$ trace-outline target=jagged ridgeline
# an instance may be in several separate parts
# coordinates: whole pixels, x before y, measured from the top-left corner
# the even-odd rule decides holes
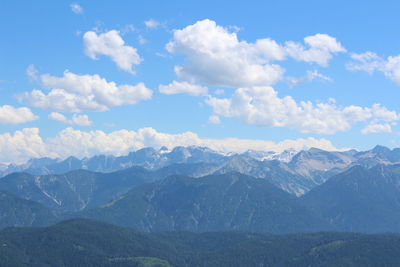
[[[258,151],[250,151],[240,154],[223,154],[204,147],[190,146],[192,147],[177,147],[171,150],[164,147],[158,150],[151,148],[146,148],[118,157],[101,155],[88,158],[79,159],[72,157],[63,160],[46,158],[33,159],[22,165],[8,165],[0,166],[0,177],[15,172],[24,172],[35,175],[61,174],[80,169],[105,173],[113,172],[135,166],[142,167],[147,170],[152,171],[164,169],[166,174],[184,174],[195,177],[205,176],[216,172],[221,173],[235,171],[258,178],[266,178],[279,187],[288,192],[299,196],[324,182],[330,177],[351,167],[357,165],[372,167],[377,164],[393,164],[400,163],[400,147],[392,150],[382,146],[377,146],[371,150],[360,152],[353,150],[341,152],[332,152],[314,148],[302,151],[287,150],[281,153]]]

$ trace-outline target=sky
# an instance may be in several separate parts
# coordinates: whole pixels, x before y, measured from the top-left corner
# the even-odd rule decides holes
[[[299,150],[314,147],[329,150],[355,149],[365,150],[380,144],[393,148],[400,146],[400,107],[400,28],[400,2],[394,1],[348,1],[143,1],[41,1],[1,0],[0,9],[0,163],[22,163],[31,158],[75,156],[79,158],[99,154],[123,155],[143,147],[206,146],[219,151],[241,152],[249,149],[279,152],[291,148]]]

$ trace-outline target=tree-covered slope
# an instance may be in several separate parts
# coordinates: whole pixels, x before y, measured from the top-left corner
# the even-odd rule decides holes
[[[352,266],[397,266],[400,261],[400,235],[367,235],[347,233],[321,233],[282,235],[260,234],[244,232],[214,232],[198,234],[185,232],[142,233],[108,224],[89,220],[71,220],[46,228],[10,228],[0,231],[0,266],[83,266],[87,267],[96,266],[174,266],[179,267],[206,266],[282,266],[286,267],[327,266],[339,266],[343,267]]]
[[[58,209],[64,211],[77,211],[89,207],[94,207],[108,202],[123,194],[136,185],[153,181],[155,178],[152,173],[140,167],[134,167],[111,173],[99,173],[82,170],[71,171],[65,174],[55,175],[34,175],[26,173],[14,173],[0,179],[0,190],[8,191],[22,198],[35,201],[52,208]]]
[[[366,167],[356,166],[344,172],[333,177],[325,183],[318,187],[312,190],[301,198],[303,204],[316,212],[326,219],[340,231],[375,232],[400,232],[400,165],[376,165],[375,167],[368,169]]]
[[[173,230],[184,230],[197,232],[227,230],[242,230],[262,232],[284,233],[325,230],[330,229],[326,223],[315,216],[305,208],[299,205],[294,197],[276,187],[264,179],[258,179],[237,173],[229,173],[221,175],[211,175],[195,179],[184,176],[174,176],[149,184],[145,184],[134,188],[118,199],[98,208],[85,211],[77,215],[94,219],[111,222],[119,225],[132,227],[139,230],[148,231]]]
[[[59,218],[60,214],[38,203],[20,198],[14,195],[4,191],[0,191],[0,229],[5,227],[14,226],[43,226],[51,224],[56,222]]]

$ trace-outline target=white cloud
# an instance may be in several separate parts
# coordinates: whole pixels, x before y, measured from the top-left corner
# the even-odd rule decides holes
[[[22,100],[26,100],[32,106],[64,112],[100,111],[105,111],[113,106],[132,105],[144,100],[150,99],[153,92],[142,83],[135,85],[118,85],[114,82],[109,82],[98,75],[78,75],[65,70],[63,77],[57,77],[46,74],[40,76],[40,80],[44,87],[51,91],[47,94],[39,90],[34,90],[23,94],[18,97]]]
[[[368,51],[360,54],[352,54],[351,57],[353,60],[353,62],[349,62],[346,66],[348,70],[355,71],[363,71],[367,72],[371,74],[376,71],[382,72],[384,75],[398,85],[400,85],[400,55],[394,56],[389,56],[386,60],[380,57],[376,54],[372,52]]]
[[[99,35],[95,32],[91,31],[86,32],[83,37],[85,50],[86,55],[93,59],[97,59],[97,55],[104,55],[109,57],[116,63],[119,68],[132,74],[136,73],[132,69],[134,65],[139,65],[142,61],[141,57],[138,54],[136,48],[129,46],[125,45],[125,42],[119,34],[120,31],[112,30],[105,33]]]
[[[141,35],[139,35],[138,38],[139,44],[143,45],[147,43],[147,40]]]
[[[400,116],[397,112],[388,110],[386,107],[383,107],[379,104],[374,104],[370,110],[373,117],[386,122],[391,122],[395,121],[400,120]]]
[[[84,126],[88,126],[92,125],[92,121],[90,121],[88,116],[86,115],[80,115],[74,114],[71,119],[67,119],[63,114],[56,112],[52,112],[48,117],[53,120],[54,120],[68,124],[75,125]]]
[[[307,73],[305,76],[298,78],[288,77],[287,80],[290,86],[298,86],[308,82],[311,82],[316,79],[320,79],[319,80],[331,82],[332,80],[333,79],[320,73],[316,70],[312,70],[314,71],[307,71]]]
[[[173,36],[173,40],[167,44],[166,49],[171,53],[184,54],[190,63],[184,66],[176,66],[175,71],[179,78],[193,83],[198,82],[218,86],[235,87],[250,84],[272,84],[280,80],[284,71],[280,66],[272,64],[268,64],[270,60],[284,59],[284,50],[275,41],[268,39],[263,39],[259,40],[255,43],[250,43],[238,40],[236,33],[231,33],[227,29],[217,25],[214,21],[208,20],[202,20],[181,30],[175,30]]]
[[[203,96],[208,94],[208,88],[199,85],[193,84],[186,82],[181,82],[173,81],[173,82],[167,85],[161,85],[159,86],[159,90],[161,93],[169,95],[174,94],[188,94],[194,96]]]
[[[226,92],[222,89],[218,89],[214,91],[214,94],[217,95],[221,95],[225,93]]]
[[[8,133],[0,134],[0,151],[5,152],[0,154],[0,162],[5,163],[22,163],[30,158],[47,157],[53,157],[65,158],[70,156],[74,156],[79,158],[102,154],[117,155],[125,155],[130,152],[145,147],[153,147],[158,148],[165,146],[172,148],[176,146],[189,146],[193,145],[210,147],[212,149],[223,152],[243,152],[249,149],[280,152],[286,149],[292,148],[298,150],[313,147],[328,150],[337,150],[330,141],[324,139],[306,138],[308,139],[285,140],[277,143],[265,140],[256,140],[232,138],[220,139],[213,139],[201,138],[196,134],[192,132],[186,132],[179,134],[175,134],[161,133],[152,128],[143,128],[136,131],[121,130],[108,133],[101,131],[81,131],[70,128],[66,128],[53,137],[43,140],[39,134],[39,130],[36,128],[18,130],[13,135]]]
[[[309,36],[304,38],[304,43],[310,48],[306,48],[301,44],[290,41],[285,43],[285,47],[287,54],[297,60],[312,63],[316,63],[322,66],[327,66],[329,61],[333,56],[333,54],[337,53],[346,52],[346,50],[335,38],[330,36],[326,34],[317,34],[313,36]]]
[[[209,123],[214,124],[220,124],[220,120],[219,116],[215,115],[211,115],[208,120]]]
[[[209,97],[206,102],[213,110],[213,114],[222,117],[231,117],[236,118],[247,124],[252,125],[272,127],[287,127],[305,133],[332,134],[339,131],[345,131],[350,129],[353,123],[364,121],[371,119],[389,122],[400,120],[400,115],[394,111],[390,111],[378,104],[374,105],[370,108],[356,106],[338,107],[333,102],[313,104],[312,102],[306,101],[296,102],[292,97],[288,96],[282,98],[278,97],[277,93],[272,87],[252,87],[250,88],[241,88],[237,89],[231,98],[221,98]]]
[[[325,34],[318,34],[306,37],[304,41],[309,48],[305,48],[301,43],[287,42],[283,45],[279,45],[276,41],[266,38],[257,40],[253,43],[239,40],[236,32],[231,32],[226,28],[217,25],[214,21],[206,19],[173,32],[173,38],[166,46],[167,52],[185,55],[188,63],[181,66],[175,66],[175,71],[179,79],[193,83],[197,82],[214,86],[236,87],[262,85],[271,85],[282,79],[284,69],[279,65],[271,63],[275,61],[285,60],[288,56],[298,60],[312,63],[313,62],[325,66],[335,53],[346,51],[335,38]]]
[[[381,124],[379,123],[372,122],[362,129],[361,132],[362,134],[377,133],[390,133],[392,132],[392,128],[390,124],[386,123]]]
[[[154,29],[158,27],[159,25],[160,27],[160,22],[157,21],[153,19],[151,19],[144,22],[144,23],[147,28]]]
[[[51,118],[50,119],[62,122],[66,122],[68,119],[62,114],[57,112],[53,112],[47,116],[49,117],[47,118]]]
[[[2,105],[4,106],[0,106],[0,124],[17,124],[24,123],[35,120],[39,119],[39,117],[33,114],[31,110],[28,108],[24,107],[18,108],[8,105]]]
[[[84,115],[76,115],[75,113],[71,119],[71,124],[83,126],[88,126],[92,125],[92,121],[90,121],[88,116],[83,114]]]
[[[121,30],[120,29],[121,35],[124,35],[131,32],[136,32],[137,30],[134,25],[130,24],[126,24],[128,25],[123,26]]]
[[[83,13],[83,9],[80,5],[76,3],[72,3],[70,6],[72,12],[74,12],[76,14],[81,14]]]
[[[38,71],[34,65],[32,64],[31,64],[27,67],[26,72],[26,73],[28,77],[31,81],[34,81],[38,79]]]
[[[381,69],[384,63],[383,59],[373,52],[367,51],[367,52],[360,54],[352,53],[351,58],[355,61],[353,62],[349,62],[346,66],[348,70],[355,71],[365,71],[371,74],[376,70]]]
[[[39,130],[36,128],[27,128],[20,131],[16,131],[14,134],[6,133],[0,134],[0,163],[16,163],[18,164],[23,163],[32,158],[37,158],[49,156],[52,157],[56,157],[58,154],[51,153],[46,150],[46,146],[42,139],[39,135]]]

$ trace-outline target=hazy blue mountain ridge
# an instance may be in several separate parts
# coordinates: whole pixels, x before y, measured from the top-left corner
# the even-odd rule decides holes
[[[264,179],[258,179],[238,173],[227,173],[220,175],[212,175],[196,179],[185,176],[171,176],[165,179],[149,184],[144,184],[136,187],[118,199],[101,207],[84,211],[77,215],[89,218],[96,219],[134,228],[143,231],[162,231],[181,230],[198,232],[228,230],[244,230],[248,231],[282,233],[326,230],[333,229],[324,220],[314,215],[304,207],[298,204],[296,198],[278,188]]]

